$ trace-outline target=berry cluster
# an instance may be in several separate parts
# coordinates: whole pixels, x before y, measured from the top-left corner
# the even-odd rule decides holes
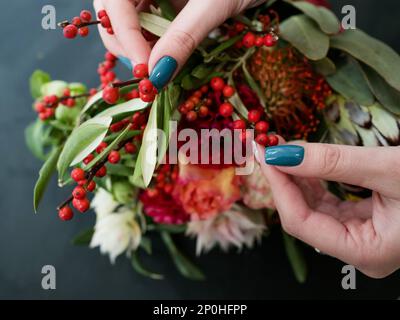
[[[162,191],[167,194],[171,194],[173,190],[175,181],[178,177],[178,166],[171,166],[170,164],[166,164],[166,165],[161,166],[157,175],[155,179],[156,181],[155,187],[153,189],[149,189],[149,195],[152,197],[156,196],[158,193]]]
[[[107,51],[104,56],[104,61],[99,64],[97,70],[97,72],[99,76],[101,84],[101,88],[103,89],[108,85],[116,81],[116,73],[112,70],[115,68],[117,59],[112,53]]]
[[[92,92],[88,94],[83,94],[72,96],[70,90],[66,88],[63,93],[61,97],[54,95],[44,96],[41,101],[36,102],[34,106],[35,110],[38,114],[39,118],[43,121],[54,117],[56,108],[61,104],[70,108],[73,108],[76,104],[76,99],[89,96],[94,93]]]
[[[105,84],[103,95],[103,100],[109,104],[116,104],[120,97],[120,88],[137,83],[138,83],[138,90],[134,89],[130,92],[124,96],[125,100],[135,99],[140,97],[144,102],[153,102],[157,93],[157,90],[153,84],[148,78],[148,68],[147,64],[136,64],[133,70],[133,74],[135,79],[124,82],[119,82],[109,83]],[[105,82],[109,79],[105,78]],[[107,73],[105,73],[106,78]],[[104,85],[104,82],[101,83]]]
[[[186,101],[181,104],[179,108],[180,113],[186,116],[187,121],[192,122],[199,118],[203,118],[209,115],[210,111],[210,107],[212,106],[213,102],[210,96],[210,88],[212,89],[213,93],[218,95],[227,99],[231,98],[235,93],[235,89],[231,86],[226,84],[222,78],[218,77],[213,77],[208,85],[204,85],[199,89],[193,92]],[[229,102],[225,101],[219,105],[219,113],[222,117],[227,118],[231,117],[234,110],[233,105]]]
[[[65,38],[70,39],[75,38],[78,34],[82,37],[88,36],[89,32],[89,26],[92,25],[101,24],[102,27],[106,29],[109,34],[114,34],[112,27],[111,22],[105,10],[100,10],[98,13],[98,20],[92,21],[92,15],[90,11],[86,10],[82,10],[79,16],[74,17],[71,22],[67,21],[63,21],[58,25],[63,28],[63,33]]]

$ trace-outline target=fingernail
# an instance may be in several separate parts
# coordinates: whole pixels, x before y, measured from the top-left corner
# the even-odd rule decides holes
[[[119,61],[129,69],[131,70],[133,69],[132,62],[127,58],[123,56],[118,56]]]
[[[265,160],[267,164],[277,166],[281,166],[292,167],[300,165],[303,161],[304,157],[304,149],[302,146],[292,145],[282,145],[280,146],[270,147],[266,148],[265,156]]]
[[[151,74],[149,79],[157,89],[157,90],[161,90],[169,81],[172,77],[177,67],[177,61],[173,58],[169,56],[165,56],[159,60],[155,66]]]

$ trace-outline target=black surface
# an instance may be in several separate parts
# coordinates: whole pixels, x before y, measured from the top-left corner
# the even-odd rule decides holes
[[[305,299],[312,298],[386,298],[395,299],[400,296],[400,278],[398,273],[384,280],[370,280],[358,274],[356,291],[345,291],[341,289],[341,273],[342,263],[334,259],[319,255],[309,248],[305,250],[310,268],[309,279],[305,285],[297,284],[292,274],[283,249],[279,232],[274,232],[269,239],[264,239],[263,245],[252,251],[224,254],[216,250],[197,261],[208,276],[207,281],[199,283],[186,280],[178,275],[162,245],[157,240],[153,257],[144,260],[151,268],[168,275],[164,281],[154,281],[146,279],[133,272],[127,259],[119,258],[115,266],[111,265],[107,257],[101,256],[98,249],[77,248],[70,245],[70,239],[77,233],[93,224],[95,216],[91,213],[81,216],[70,223],[63,223],[58,220],[54,207],[65,197],[66,191],[58,189],[53,181],[37,216],[32,211],[32,190],[40,164],[27,150],[24,143],[24,128],[34,119],[28,87],[28,77],[35,68],[41,68],[51,73],[53,77],[69,81],[81,81],[91,85],[96,85],[96,67],[104,52],[98,36],[94,33],[86,40],[69,41],[63,38],[59,31],[45,31],[40,27],[42,5],[55,4],[59,20],[78,14],[82,7],[91,8],[91,1],[19,0],[7,1],[1,0],[0,19],[1,23],[0,32],[1,45],[0,54],[0,143],[1,149],[0,166],[0,298],[75,299],[111,298],[136,299],[159,298],[169,299],[186,298],[250,298],[254,299],[295,298]],[[400,51],[399,26],[398,14],[400,6],[396,0],[333,1],[338,12],[341,5],[354,4],[357,9],[357,25],[377,37],[390,43],[396,50]],[[53,291],[41,290],[41,267],[47,264],[55,265],[57,272],[57,289]],[[179,243],[188,254],[194,253],[194,242],[180,239]]]

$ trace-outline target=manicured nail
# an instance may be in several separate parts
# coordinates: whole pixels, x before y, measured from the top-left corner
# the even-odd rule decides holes
[[[265,160],[267,164],[277,166],[281,166],[292,167],[300,165],[303,161],[304,157],[304,148],[300,146],[294,145],[283,145],[279,146],[270,147],[266,148],[265,156]]]
[[[174,73],[177,68],[177,61],[173,58],[169,56],[165,56],[159,60],[155,66],[151,74],[149,79],[157,89],[157,90],[161,90],[169,81],[172,77]]]
[[[132,62],[127,58],[123,56],[118,56],[119,61],[124,65],[131,70],[133,69]]]

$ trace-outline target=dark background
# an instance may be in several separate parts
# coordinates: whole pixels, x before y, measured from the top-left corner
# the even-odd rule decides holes
[[[1,45],[0,54],[0,151],[0,298],[45,299],[158,299],[229,298],[270,299],[286,298],[295,299],[345,298],[353,299],[360,298],[397,299],[400,295],[400,281],[399,272],[383,280],[371,280],[357,273],[357,290],[345,291],[341,288],[341,270],[343,263],[329,257],[318,255],[310,248],[305,247],[309,268],[309,278],[306,284],[300,285],[296,283],[285,255],[279,231],[273,232],[271,237],[264,240],[263,245],[253,250],[247,250],[240,254],[234,252],[224,254],[216,250],[198,260],[198,264],[208,275],[207,281],[198,283],[183,279],[176,271],[163,247],[157,239],[153,256],[143,260],[150,268],[167,275],[164,281],[154,281],[141,277],[132,270],[127,259],[119,258],[115,266],[110,265],[108,257],[101,255],[98,249],[77,248],[70,245],[70,238],[94,224],[94,213],[79,216],[70,223],[59,222],[55,208],[66,195],[66,191],[57,188],[55,182],[50,186],[38,214],[32,212],[32,190],[41,164],[31,156],[24,143],[24,129],[35,118],[28,86],[28,78],[34,69],[40,68],[50,73],[54,79],[85,82],[89,87],[96,84],[96,68],[104,53],[101,42],[95,32],[86,39],[71,41],[64,39],[60,31],[46,31],[41,28],[41,7],[46,4],[54,4],[57,10],[57,21],[79,14],[81,8],[91,8],[91,1],[19,0],[7,1],[1,0],[0,19],[1,23],[0,32]],[[399,2],[395,0],[346,0],[332,1],[338,14],[344,4],[354,4],[357,9],[357,26],[392,45],[396,50],[400,51],[399,26]],[[57,272],[57,290],[47,291],[41,289],[41,267],[48,264],[55,265]],[[194,241],[179,239],[180,246],[193,258]]]

